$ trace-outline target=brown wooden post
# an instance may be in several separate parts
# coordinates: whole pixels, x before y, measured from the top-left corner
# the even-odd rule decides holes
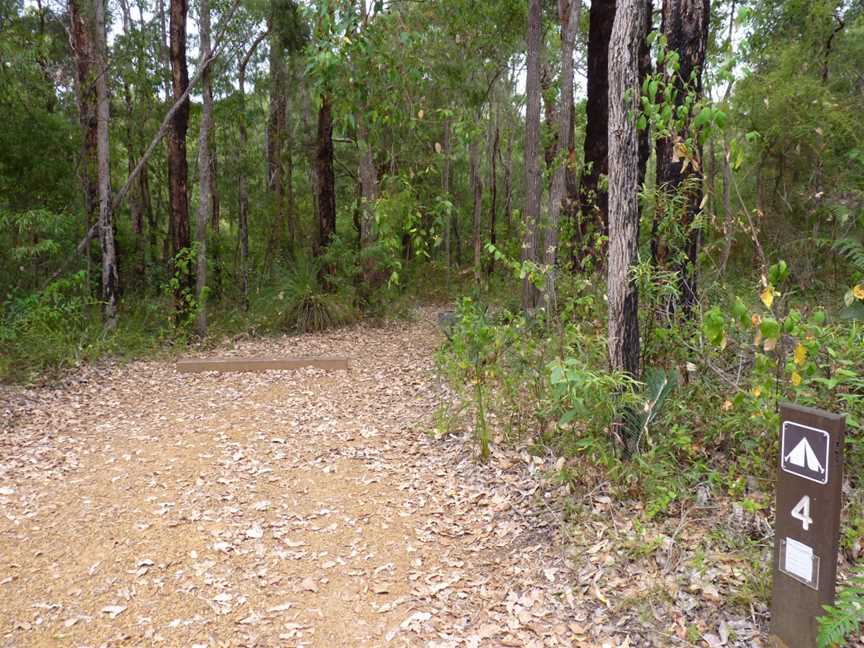
[[[822,606],[834,603],[841,503],[845,418],[841,415],[791,404],[782,404],[781,409],[781,432],[776,499],[775,543],[773,561],[774,578],[771,628],[773,645],[779,648],[815,648],[818,628],[816,617],[825,614]]]

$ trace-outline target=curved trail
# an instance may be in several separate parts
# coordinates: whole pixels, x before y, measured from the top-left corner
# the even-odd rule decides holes
[[[573,639],[586,615],[576,606],[554,523],[536,508],[543,494],[528,473],[532,465],[498,456],[487,466],[476,465],[462,439],[435,441],[426,436],[441,392],[432,373],[434,348],[441,342],[431,310],[421,310],[415,321],[374,328],[362,326],[326,334],[242,342],[220,353],[243,355],[348,355],[350,371],[326,373],[315,369],[259,374],[178,374],[169,362],[147,362],[86,368],[59,388],[0,391],[0,519],[0,646],[452,646],[534,646],[589,645]]]

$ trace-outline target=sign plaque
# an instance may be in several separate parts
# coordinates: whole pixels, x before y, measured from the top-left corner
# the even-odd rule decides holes
[[[815,618],[824,614],[823,606],[834,602],[839,530],[845,421],[843,416],[793,404],[784,404],[780,406],[781,422],[780,451],[776,492],[776,514],[771,627],[773,645],[779,648],[815,648],[818,624]]]

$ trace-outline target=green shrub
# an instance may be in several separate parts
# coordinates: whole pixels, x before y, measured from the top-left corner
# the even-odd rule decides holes
[[[354,319],[352,311],[345,296],[325,289],[321,277],[321,263],[314,261],[308,257],[298,257],[295,265],[278,297],[285,305],[279,312],[280,326],[282,330],[301,333],[322,331],[348,323]]]

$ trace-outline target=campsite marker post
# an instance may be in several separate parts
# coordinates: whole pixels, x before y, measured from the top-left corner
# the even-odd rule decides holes
[[[773,590],[771,614],[771,632],[774,645],[781,648],[815,648],[818,624],[815,618],[824,614],[823,606],[834,602],[839,532],[845,420],[843,416],[811,408],[783,403],[780,408],[781,432],[776,499],[775,544],[773,558]]]

